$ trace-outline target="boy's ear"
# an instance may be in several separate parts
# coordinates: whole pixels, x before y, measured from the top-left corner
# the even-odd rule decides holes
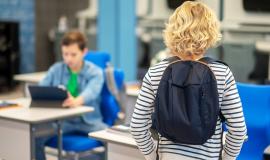
[[[84,48],[83,53],[84,55],[87,54],[88,50],[88,48]]]

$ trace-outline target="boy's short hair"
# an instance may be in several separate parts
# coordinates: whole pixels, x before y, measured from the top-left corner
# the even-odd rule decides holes
[[[78,44],[78,46],[80,50],[84,50],[87,46],[87,39],[84,35],[84,34],[79,31],[73,30],[74,31],[70,31],[66,33],[65,34],[62,39],[61,45],[63,46],[67,46],[73,44]]]
[[[204,53],[209,48],[215,46],[217,42],[221,39],[220,27],[220,23],[213,11],[204,4],[200,2],[196,1],[192,2],[193,1],[185,1],[182,5],[178,7],[175,11],[170,17],[165,29],[164,28],[163,35],[165,44],[171,51],[175,55],[183,54],[187,56],[194,55],[200,55]]]

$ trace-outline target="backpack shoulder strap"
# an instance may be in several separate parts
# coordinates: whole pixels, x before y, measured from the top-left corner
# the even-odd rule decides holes
[[[207,64],[209,64],[215,62],[216,62],[216,60],[212,58],[208,57],[204,57],[200,59],[197,61],[203,62]]]
[[[206,57],[204,57],[198,60],[207,64],[209,64],[215,62],[221,63],[225,65],[225,66],[229,66],[224,62],[219,60],[212,59],[214,58]],[[221,112],[221,109],[219,113],[219,114],[221,121],[221,122],[225,122],[225,118]]]
[[[170,62],[169,63],[175,62],[173,61],[182,60],[180,58],[176,56],[174,56],[170,57],[163,60]]]
[[[214,59],[210,57],[204,57],[198,60],[207,64],[210,64],[214,62],[222,63],[223,65],[228,66],[228,64],[222,61]]]

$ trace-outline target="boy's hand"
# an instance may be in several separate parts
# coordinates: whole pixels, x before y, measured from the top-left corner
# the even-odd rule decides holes
[[[64,107],[77,107],[83,104],[83,98],[79,96],[79,97],[76,98],[74,97],[68,92],[68,96],[67,99],[65,99],[62,105]]]

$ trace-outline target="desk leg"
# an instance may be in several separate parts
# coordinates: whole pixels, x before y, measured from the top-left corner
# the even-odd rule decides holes
[[[108,160],[108,143],[104,143],[105,151],[105,158],[104,156],[105,160]]]
[[[139,149],[135,147],[127,146],[120,144],[112,143],[108,142],[107,145],[107,153],[108,153],[107,157],[108,159],[106,160],[145,160],[144,156],[143,155],[139,150]]]
[[[268,57],[268,81],[270,81],[270,54]]]
[[[31,160],[36,160],[35,153],[35,129],[31,123],[30,125],[30,146],[31,156]]]
[[[63,149],[62,142],[62,129],[61,124],[62,124],[60,120],[58,121],[57,122],[58,136],[58,160],[62,160],[62,147]]]

